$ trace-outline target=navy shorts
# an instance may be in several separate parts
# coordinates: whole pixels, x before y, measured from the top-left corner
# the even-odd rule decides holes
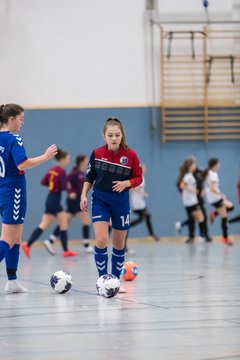
[[[107,192],[94,189],[92,196],[92,222],[104,221],[109,222],[111,218],[113,228],[117,230],[128,230],[130,227],[130,212],[129,191],[125,191],[121,193],[113,192]]]
[[[66,210],[67,212],[72,214],[73,215],[77,214],[77,213],[82,211],[80,207],[80,195],[78,195],[76,199],[73,199],[67,198],[66,202],[67,206],[67,210]]]
[[[63,211],[63,208],[61,204],[61,194],[59,193],[53,193],[53,192],[48,194],[45,204],[45,214],[49,214],[55,216],[59,213]]]
[[[25,218],[27,206],[26,195],[26,183],[25,182],[18,184],[8,184],[0,188],[0,216],[1,214],[3,224],[12,224],[10,225],[19,224],[23,224]]]

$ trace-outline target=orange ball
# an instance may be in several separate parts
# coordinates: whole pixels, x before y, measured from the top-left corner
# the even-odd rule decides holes
[[[138,274],[138,265],[134,262],[132,261],[128,261],[130,262],[124,262],[124,264],[121,273],[122,278],[127,281],[131,281],[135,279]]]

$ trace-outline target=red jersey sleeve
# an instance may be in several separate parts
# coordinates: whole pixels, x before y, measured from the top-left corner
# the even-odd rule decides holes
[[[48,173],[42,178],[41,183],[41,185],[46,186],[48,187],[49,185],[49,173]]]
[[[140,185],[141,185],[142,181],[143,181],[142,172],[142,167],[141,167],[139,159],[137,155],[133,150],[133,164],[132,168],[130,181],[131,185],[131,188],[134,188]]]

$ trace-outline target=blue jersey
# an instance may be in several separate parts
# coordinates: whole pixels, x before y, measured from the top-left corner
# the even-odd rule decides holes
[[[17,167],[19,164],[27,160],[26,152],[21,138],[18,134],[14,134],[8,131],[2,131],[0,134],[0,188],[5,185],[15,182],[19,183],[20,182],[25,181],[25,176],[23,171],[19,171]]]
[[[21,138],[18,134],[14,134],[8,131],[0,131],[0,214],[2,218],[2,222],[5,224],[23,224],[26,211],[26,181],[24,171],[19,171],[17,167],[20,163],[24,162],[27,158],[24,146]]]

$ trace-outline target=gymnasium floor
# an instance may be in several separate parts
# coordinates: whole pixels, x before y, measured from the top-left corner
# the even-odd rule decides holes
[[[43,247],[33,247],[31,260],[27,260],[22,253],[19,275],[23,284],[29,288],[29,294],[5,294],[3,290],[5,283],[4,263],[0,269],[1,290],[0,295],[0,357],[4,360],[73,360],[88,359],[109,360],[113,359],[146,360],[158,359],[171,360],[218,360],[223,359],[240,360],[240,240],[234,245],[231,249],[217,242],[210,244],[197,243],[191,246],[181,243],[144,243],[131,245],[137,252],[136,256],[130,258],[136,261],[140,269],[139,277],[133,282],[125,283],[128,292],[109,299],[102,298],[95,294],[96,273],[92,255],[81,253],[78,258],[63,259],[58,246],[56,256],[49,256]],[[61,295],[53,293],[49,285],[49,279],[52,273],[61,269],[68,270],[72,275],[74,283],[73,289],[67,294]],[[73,249],[83,249],[79,245]]]

